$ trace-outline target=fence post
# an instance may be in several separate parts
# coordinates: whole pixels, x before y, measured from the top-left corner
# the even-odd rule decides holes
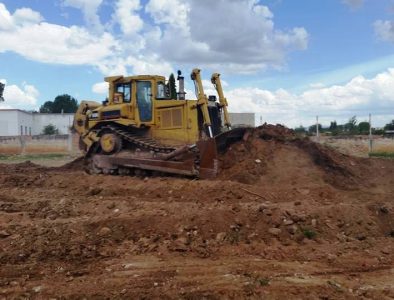
[[[371,153],[373,149],[373,145],[372,132],[371,114],[370,112],[369,117],[369,153]]]

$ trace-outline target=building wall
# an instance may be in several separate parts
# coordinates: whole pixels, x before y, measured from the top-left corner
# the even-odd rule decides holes
[[[31,113],[26,112],[19,110],[0,110],[0,136],[28,135],[32,134],[32,118]]]
[[[33,124],[32,115],[33,114],[22,111],[17,110],[17,131],[18,131],[17,135],[33,135],[32,130]]]
[[[18,130],[18,112],[15,110],[0,110],[0,136],[4,136],[19,135],[20,133]]]
[[[230,113],[229,112],[230,122],[234,127],[244,125],[255,127],[255,113]]]
[[[50,124],[54,125],[59,130],[59,134],[69,134],[69,128],[72,126],[74,115],[73,113],[56,114],[51,114],[31,113],[18,110],[0,110],[0,136],[36,135],[42,134],[44,127]],[[230,121],[233,126],[238,126],[245,125],[255,127],[255,113],[230,113]]]
[[[42,134],[44,127],[50,124],[54,125],[59,130],[59,134],[68,134],[69,132],[69,128],[72,126],[74,115],[73,113],[55,114],[44,114],[34,113],[32,116],[34,126],[33,127],[33,135],[37,135]]]

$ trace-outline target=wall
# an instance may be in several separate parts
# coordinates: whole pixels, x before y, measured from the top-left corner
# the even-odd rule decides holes
[[[19,135],[20,133],[18,130],[18,125],[17,114],[18,114],[16,110],[0,110],[0,136],[2,136]]]
[[[42,134],[44,127],[50,124],[54,125],[59,130],[59,134],[68,134],[69,132],[69,128],[72,126],[74,115],[73,113],[55,114],[44,114],[34,113],[33,116],[33,130],[32,134],[37,135]]]
[[[31,154],[54,153],[74,154],[79,153],[78,144],[78,135],[51,135],[23,136],[18,136],[14,136],[0,137],[0,154]]]
[[[255,114],[253,113],[229,113],[230,121],[231,125],[236,127],[238,125],[246,125],[254,127],[255,125]]]
[[[0,112],[0,136],[14,136],[21,135],[21,126],[23,126],[23,135],[38,135],[42,134],[44,127],[50,124],[54,125],[59,130],[59,134],[68,134],[70,126],[72,126],[74,114],[73,113],[57,114],[45,114],[25,112],[25,111],[14,109],[2,109]]]
[[[17,135],[30,135],[34,133],[32,133],[33,127],[32,129],[33,125],[32,115],[33,114],[18,110],[17,113]],[[23,132],[21,132],[21,125],[22,127]]]

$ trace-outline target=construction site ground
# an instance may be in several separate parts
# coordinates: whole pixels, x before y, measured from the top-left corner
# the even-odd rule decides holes
[[[217,299],[221,298],[290,299],[394,299],[394,160],[359,158],[345,155],[305,139],[298,139],[291,131],[279,126],[265,125],[254,130],[245,140],[232,145],[228,151],[219,157],[223,171],[217,179],[201,180],[173,176],[157,177],[133,177],[89,175],[84,172],[82,159],[78,159],[61,167],[44,167],[29,162],[0,165],[0,299],[133,299],[146,298]]]

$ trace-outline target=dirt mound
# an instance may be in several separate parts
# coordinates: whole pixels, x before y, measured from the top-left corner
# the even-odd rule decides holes
[[[269,140],[274,139],[279,141],[283,141],[290,140],[297,138],[296,134],[295,134],[294,130],[288,128],[284,126],[279,124],[275,125],[265,123],[265,124],[262,125],[254,129],[253,133],[256,138],[257,136],[263,139],[264,140]]]
[[[85,157],[81,156],[68,163],[67,163],[60,167],[54,168],[55,170],[62,171],[82,171],[84,168],[84,158]]]
[[[21,163],[13,164],[0,164],[0,174],[24,174],[28,172],[43,170],[45,169],[45,167],[35,164],[28,160],[26,161]]]
[[[300,171],[300,167],[307,169],[317,177],[323,177],[324,181],[339,187],[347,189],[351,189],[357,187],[358,183],[358,175],[352,170],[354,158],[339,153],[334,150],[311,141],[307,138],[298,138],[294,131],[280,125],[271,125],[265,124],[250,131],[246,139],[233,145],[220,157],[221,165],[223,171],[219,178],[224,179],[236,180],[242,183],[255,184],[259,184],[262,176],[277,177],[284,176],[287,178],[291,175],[296,178]],[[286,164],[279,163],[285,161]]]

